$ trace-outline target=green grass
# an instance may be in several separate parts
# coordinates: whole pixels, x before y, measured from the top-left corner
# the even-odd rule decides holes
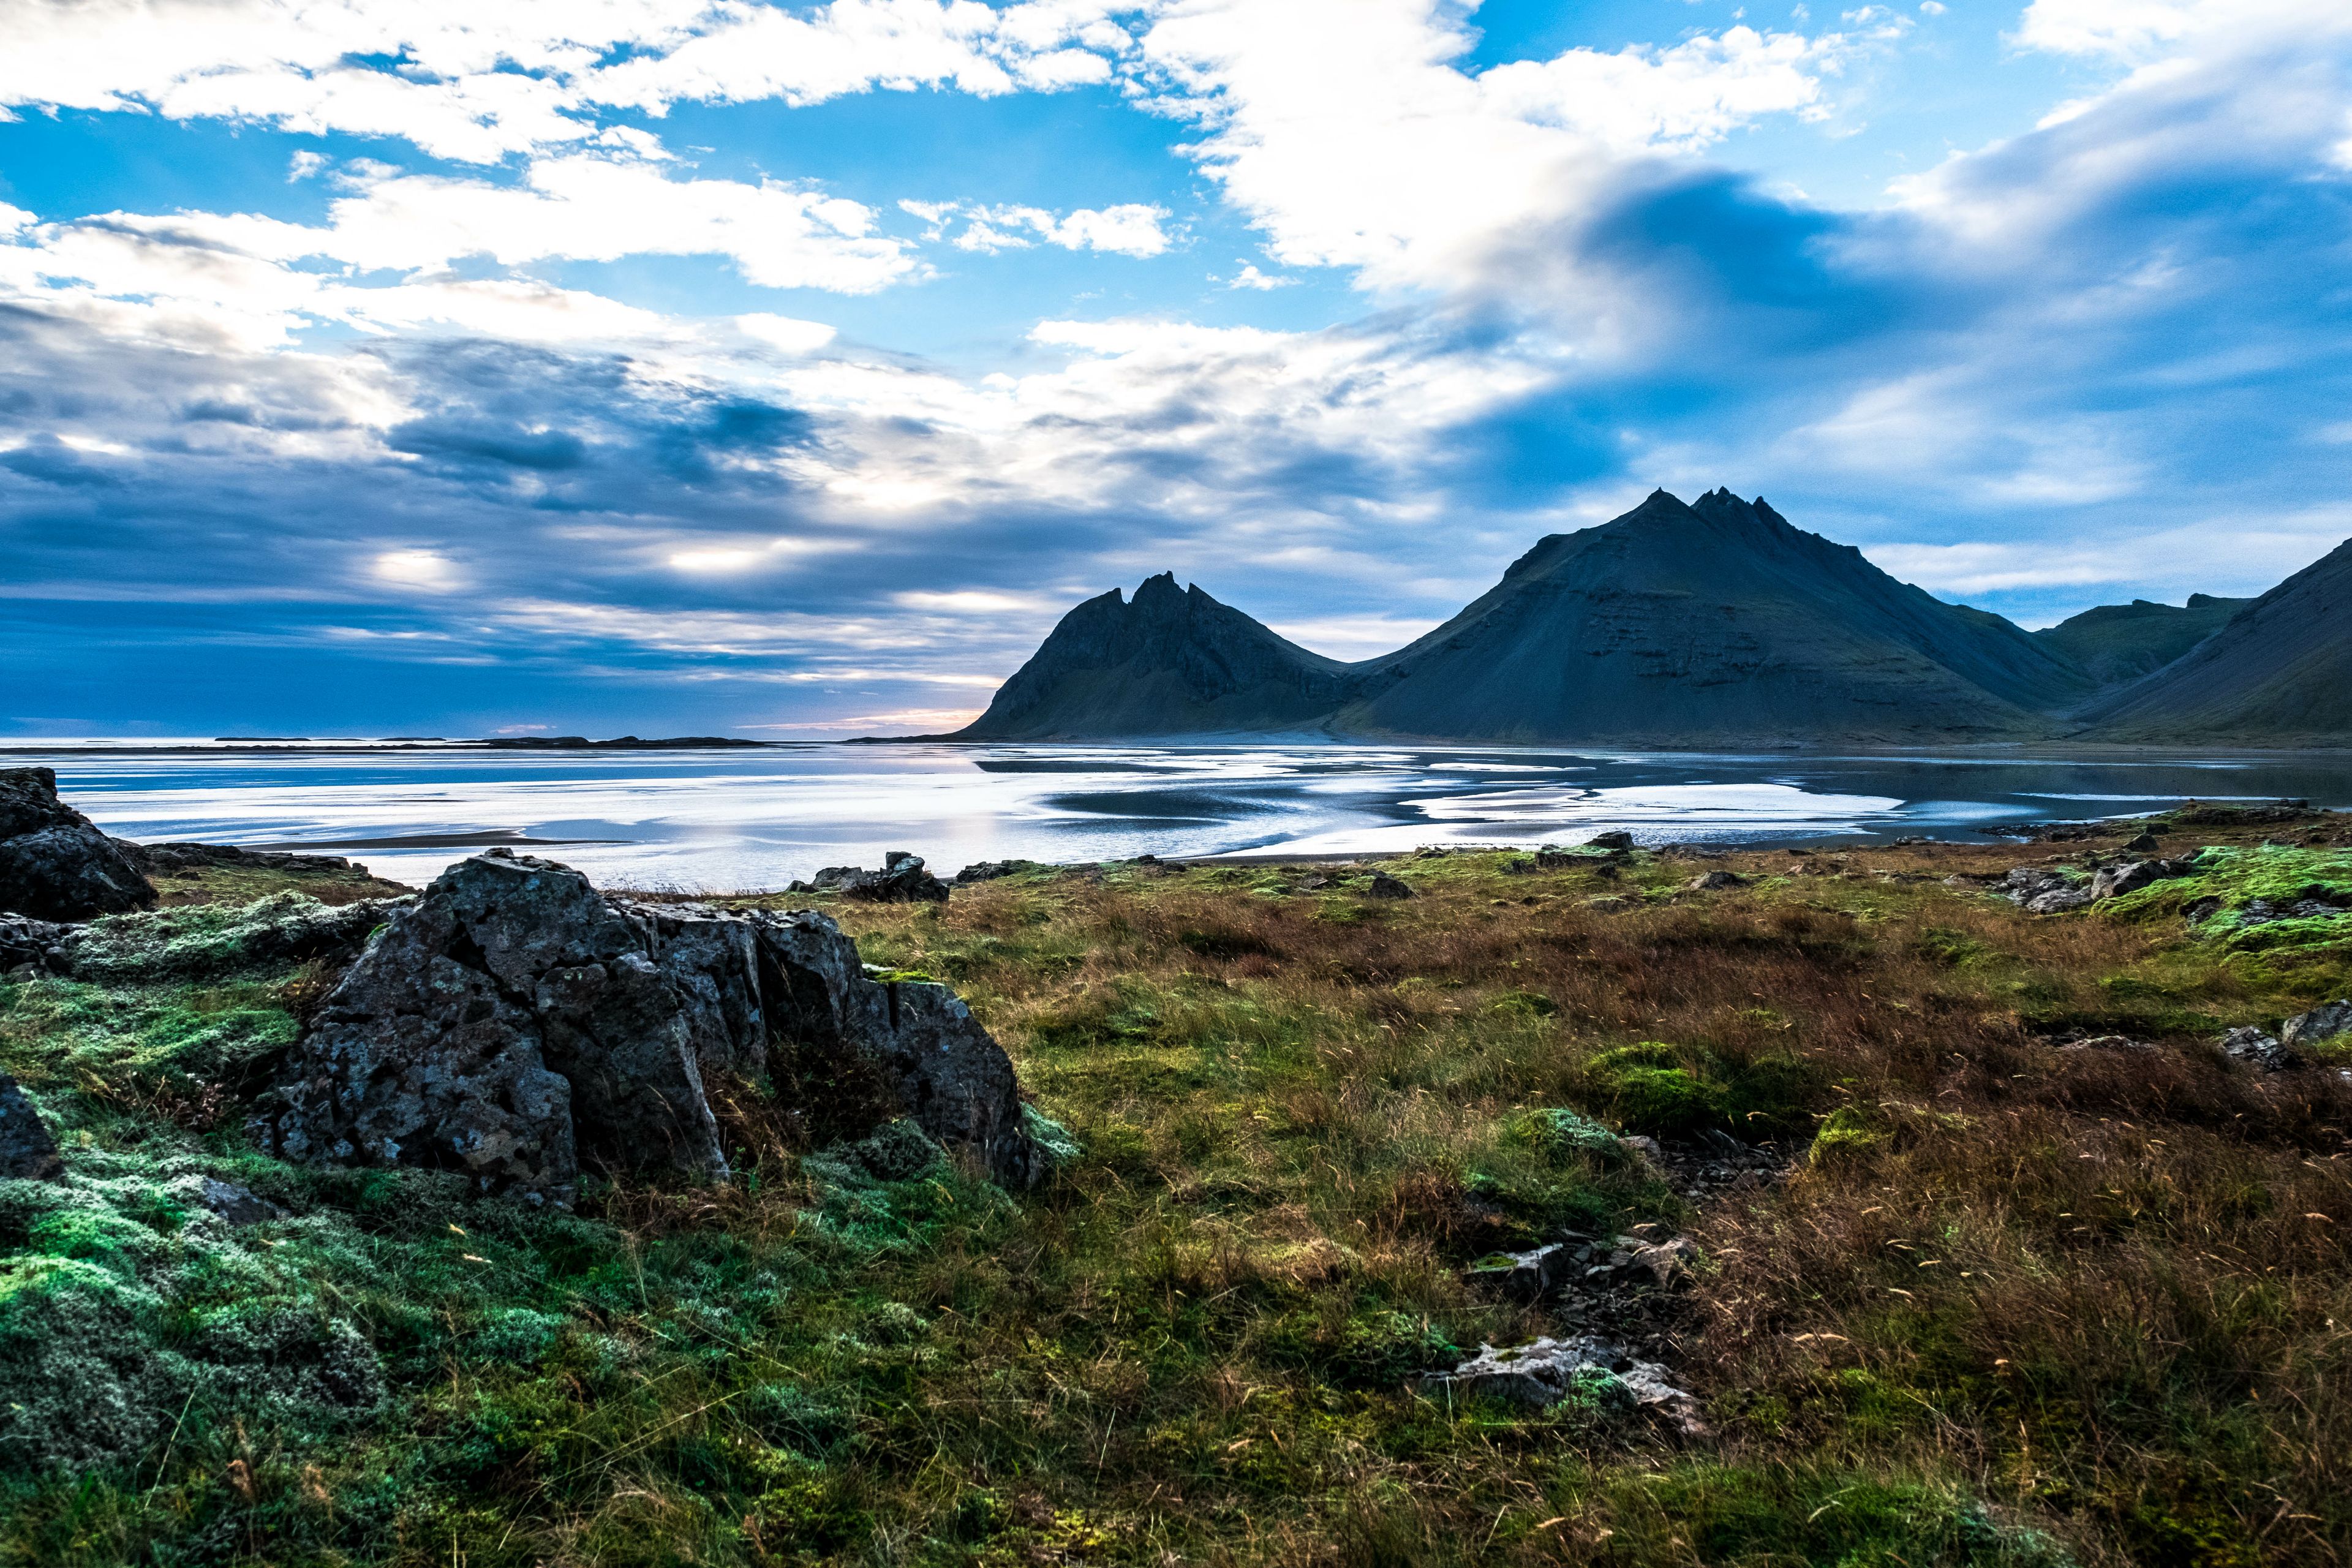
[[[2219,1564],[2340,1562],[2352,1546],[2348,1108],[2352,1095],[2319,1070],[2267,1079],[2219,1061],[2205,1043],[2229,1023],[2276,1016],[2341,970],[2257,968],[2147,895],[2084,916],[2041,920],[1941,877],[1998,870],[2044,850],[1924,850],[1730,861],[1755,883],[1686,894],[1687,861],[1505,872],[1500,856],[1398,862],[1420,897],[1391,904],[1263,868],[1009,877],[931,909],[835,906],[870,963],[949,980],[1006,1044],[1066,1159],[1047,1186],[1015,1199],[973,1181],[900,1129],[849,1151],[744,1152],[733,1184],[596,1186],[572,1215],[475,1199],[440,1173],[295,1170],[255,1153],[240,1128],[320,977],[288,970],[185,981],[0,984],[0,1057],[60,1129],[68,1181],[0,1186],[0,1563],[1031,1563]],[[1714,1434],[1686,1440],[1600,1384],[1542,1413],[1419,1396],[1409,1381],[1477,1347],[1558,1331],[1544,1310],[1482,1296],[1464,1269],[1498,1249],[1641,1225],[1682,1229],[1702,1247],[1675,1359]],[[1611,1137],[1615,1130],[1771,1138],[1796,1175],[1695,1210]],[[247,1185],[282,1216],[235,1230],[202,1205],[205,1177]],[[2250,890],[2285,851],[2233,848],[2200,875]],[[2150,1052],[2060,1051],[2061,1027],[2150,1039]]]

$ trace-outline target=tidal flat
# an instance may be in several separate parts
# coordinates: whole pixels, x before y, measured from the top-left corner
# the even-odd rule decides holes
[[[472,1195],[456,1172],[298,1167],[257,1153],[244,1123],[331,977],[317,965],[244,962],[235,935],[253,899],[290,893],[343,902],[383,890],[362,878],[192,871],[166,887],[170,960],[0,984],[0,1058],[58,1131],[66,1179],[0,1185],[0,1561],[30,1563],[1079,1563],[2338,1564],[2352,1542],[2352,1035],[2253,1055],[2220,1043],[2352,994],[2352,816],[2208,806],[2032,843],[1528,854],[1456,851],[1380,862],[1411,896],[1371,897],[1370,864],[1034,866],[916,907],[795,894],[722,902],[825,909],[882,972],[949,983],[1010,1052],[1035,1110],[1068,1134],[1045,1184],[1008,1195],[945,1160],[887,1175],[806,1144],[747,1087],[722,1111],[732,1180],[594,1179],[571,1214]],[[1540,1409],[1423,1384],[1488,1346],[1590,1332],[1664,1368],[1687,1402],[1642,1405],[1601,1375]],[[2177,874],[2062,913],[2029,913],[2004,888],[2083,884],[2149,828]],[[1565,1241],[1572,1267],[1538,1294],[1496,1288],[1498,1258]],[[1681,1239],[1672,1269],[1634,1260]]]

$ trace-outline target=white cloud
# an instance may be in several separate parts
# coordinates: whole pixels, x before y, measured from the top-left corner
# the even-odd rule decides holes
[[[1171,243],[1160,225],[1170,216],[1166,208],[1142,204],[1125,204],[1100,209],[1076,209],[1062,215],[1034,206],[902,201],[899,207],[929,226],[924,238],[934,243],[947,238],[947,229],[961,219],[965,226],[949,242],[961,249],[988,253],[1048,244],[1073,250],[1089,249],[1145,259],[1164,253]]]
[[[396,586],[444,593],[460,585],[462,577],[455,563],[440,552],[422,549],[404,549],[378,553],[371,563],[371,574],[379,581]]]
[[[631,107],[659,114],[682,99],[734,101],[775,97],[798,104],[880,88],[950,87],[975,93],[1053,89],[1107,79],[1109,56],[1131,46],[1109,16],[1120,7],[1082,0],[1031,0],[999,10],[967,0],[844,0],[800,13],[743,0],[504,0],[465,6],[444,0],[16,0],[7,10],[8,47],[0,53],[0,103],[255,121],[299,132],[400,136],[436,156],[476,163],[597,138],[599,107]]]
[[[1297,279],[1281,276],[1265,274],[1254,264],[1244,264],[1241,271],[1226,282],[1226,288],[1235,289],[1268,290],[1295,284]]]
[[[1624,156],[1696,151],[1766,115],[1819,116],[1825,107],[1820,80],[1860,44],[1839,35],[1815,39],[1738,27],[1664,48],[1635,47],[1612,54],[1582,48],[1471,74],[1455,64],[1473,43],[1453,9],[1433,0],[1293,0],[1276,7],[1236,0],[1181,0],[1157,16],[1143,39],[1145,76],[1160,89],[1159,106],[1202,126],[1193,153],[1234,204],[1267,232],[1271,252],[1285,265],[1349,267],[1375,288],[1453,285],[1498,236],[1578,208]]]

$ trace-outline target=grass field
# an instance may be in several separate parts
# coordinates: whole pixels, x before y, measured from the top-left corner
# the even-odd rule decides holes
[[[0,1057],[59,1129],[69,1181],[0,1184],[0,1561],[31,1563],[1078,1563],[2341,1564],[2352,1552],[2352,1051],[2276,1073],[2225,1059],[2213,1041],[2352,991],[2352,908],[2241,927],[2248,900],[2352,894],[2347,818],[2254,825],[2213,816],[2173,826],[2166,854],[2214,846],[2197,873],[2071,915],[2028,916],[1973,879],[2115,848],[2119,840],[1531,863],[1480,853],[1391,862],[1416,897],[1376,901],[1349,869],[1272,866],[1043,870],[959,891],[947,906],[829,906],[873,963],[950,981],[1007,1046],[1034,1101],[1079,1147],[1044,1188],[1011,1198],[940,1163],[893,1182],[776,1144],[751,1104],[734,1121],[740,1173],[728,1187],[599,1184],[573,1215],[469,1199],[449,1174],[296,1170],[254,1153],[241,1124],[324,975],[226,969],[180,980],[0,983]],[[1704,1437],[1596,1393],[1540,1412],[1414,1394],[1412,1375],[1556,1329],[1551,1308],[1484,1297],[1463,1269],[1497,1248],[1637,1228],[1696,1242],[1698,1268],[1649,1319],[1706,1418]],[[1772,1149],[1787,1174],[1691,1203],[1654,1165],[1615,1146],[1546,1136],[1558,1108],[1683,1149],[1717,1131]],[[195,1200],[205,1177],[240,1183],[278,1212],[234,1228]]]

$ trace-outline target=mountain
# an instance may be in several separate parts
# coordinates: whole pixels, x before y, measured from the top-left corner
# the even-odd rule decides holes
[[[959,740],[1086,740],[1309,729],[1364,738],[1705,744],[1831,741],[1915,743],[2050,735],[2055,713],[2089,697],[2096,683],[2063,654],[1997,616],[1944,603],[1877,570],[1855,550],[1798,530],[1764,502],[1717,490],[1689,505],[1661,490],[1613,522],[1539,541],[1492,589],[1443,626],[1394,654],[1352,665],[1320,658],[1167,574],[1145,582],[1129,603],[1117,590],[1074,608]]]
[[[2099,605],[2032,635],[2039,640],[2081,668],[2104,689],[2139,679],[2186,654],[2252,601],[2192,595],[2183,607],[2137,599],[2127,605]]]
[[[995,741],[1102,739],[1311,728],[1357,694],[1349,666],[1303,649],[1195,586],[1180,590],[1171,573],[1146,579],[1129,603],[1118,589],[1081,604],[1066,615],[1037,651],[998,691],[982,716],[953,739]]]
[[[2348,542],[2245,606],[2183,657],[2117,692],[2101,698],[2077,714],[2084,738],[2115,741],[2310,742],[2342,744],[2352,736],[2352,542]]]
[[[1827,740],[1926,743],[2048,734],[2050,713],[2088,696],[2092,681],[2064,658],[2003,618],[1945,603],[1878,570],[1856,550],[1796,529],[1767,504],[1717,490],[1689,506],[1662,490],[1612,523],[1540,541],[1489,591],[1441,627],[1366,668],[1366,695],[1334,715],[1334,729],[1370,736],[1697,744]]]

